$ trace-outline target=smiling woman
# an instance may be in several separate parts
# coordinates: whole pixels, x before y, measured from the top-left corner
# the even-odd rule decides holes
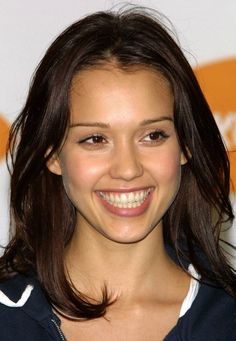
[[[185,160],[181,152],[174,126],[173,109],[173,96],[168,82],[159,73],[146,69],[123,71],[114,63],[97,69],[91,69],[80,73],[75,79],[72,86],[71,101],[71,124],[65,141],[57,157],[53,157],[48,163],[48,167],[52,172],[62,176],[66,192],[71,201],[79,213],[78,218],[78,225],[81,233],[92,226],[103,235],[114,241],[123,243],[136,242],[146,237],[160,222],[164,214],[171,204],[178,190],[180,181],[181,167]],[[134,219],[124,219],[129,217]]]
[[[121,12],[101,12],[85,17],[68,28],[52,44],[36,71],[25,107],[11,128],[10,144],[13,167],[11,186],[12,222],[15,232],[0,261],[0,320],[1,334],[4,340],[66,340],[151,340],[222,340],[233,341],[236,337],[236,277],[225,256],[219,238],[221,225],[234,219],[229,199],[229,162],[219,131],[191,68],[174,40],[159,19],[152,14],[139,8]]]

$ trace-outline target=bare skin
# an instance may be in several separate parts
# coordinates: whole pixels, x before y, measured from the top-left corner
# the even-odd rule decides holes
[[[124,245],[121,253],[121,246],[112,248],[108,245],[106,255],[101,249],[98,240],[93,252],[85,252],[81,254],[81,250],[86,243],[82,237],[76,248],[75,241],[68,252],[67,263],[68,269],[72,276],[72,280],[80,290],[96,298],[100,297],[97,289],[102,287],[105,279],[109,290],[119,297],[117,301],[107,310],[106,319],[101,318],[90,321],[84,321],[80,322],[72,321],[60,316],[62,330],[68,341],[75,341],[80,338],[85,341],[93,341],[95,334],[98,341],[141,341],[146,340],[155,341],[162,340],[177,323],[181,306],[189,288],[190,277],[172,262],[163,248],[162,231],[161,227],[152,232],[140,245]],[[80,274],[74,267],[75,259],[80,260]],[[152,257],[154,252],[157,257]],[[92,257],[95,252],[97,257]],[[157,243],[153,243],[154,237]],[[78,248],[80,252],[77,258]]]

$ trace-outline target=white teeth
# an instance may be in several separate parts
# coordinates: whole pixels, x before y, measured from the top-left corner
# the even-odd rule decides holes
[[[99,192],[99,194],[103,200],[107,201],[107,202],[115,207],[124,208],[135,208],[141,205],[146,199],[151,192],[151,191],[150,187],[148,190],[144,190],[140,191],[125,193]]]
[[[135,197],[133,192],[132,192],[128,194],[128,202],[130,203],[135,201]]]
[[[120,197],[120,202],[125,204],[128,202],[128,198],[127,197],[123,192]]]

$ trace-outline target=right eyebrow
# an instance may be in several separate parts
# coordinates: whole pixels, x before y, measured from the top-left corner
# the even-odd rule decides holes
[[[80,127],[95,127],[104,128],[108,128],[111,126],[108,124],[106,124],[102,122],[80,122],[76,123],[69,125],[69,128]]]

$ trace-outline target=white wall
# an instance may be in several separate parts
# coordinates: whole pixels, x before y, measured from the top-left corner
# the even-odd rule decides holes
[[[121,2],[116,1],[88,0],[69,0],[65,1],[47,0],[36,1],[30,0],[0,0],[0,113],[10,124],[23,105],[32,73],[48,46],[53,40],[64,28],[83,15],[99,10],[109,9]],[[152,7],[167,15],[174,25],[182,46],[186,51],[186,55],[194,66],[225,58],[232,57],[236,58],[236,0],[223,1],[215,0],[159,0],[149,1],[129,1],[137,4]],[[7,241],[8,217],[7,199],[8,195],[8,176],[3,158],[0,162],[0,242]]]

